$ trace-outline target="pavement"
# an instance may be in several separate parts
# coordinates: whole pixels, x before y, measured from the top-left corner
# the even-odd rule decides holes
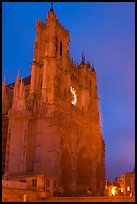
[[[35,202],[135,202],[135,196],[99,196],[101,197],[97,196],[99,197],[51,197],[44,200],[39,200]]]

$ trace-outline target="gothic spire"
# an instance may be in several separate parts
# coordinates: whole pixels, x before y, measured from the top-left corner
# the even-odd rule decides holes
[[[53,2],[50,3],[51,5],[50,11],[53,11],[54,13],[53,6]]]
[[[17,77],[20,78],[20,70],[18,70],[18,74]]]
[[[53,9],[53,2],[49,3],[51,4],[51,6],[46,18],[46,21],[51,18],[52,18],[56,19],[56,15]]]
[[[20,71],[18,69],[18,74],[17,75],[15,84],[18,84],[20,81]]]
[[[13,93],[14,97],[18,96],[19,89],[20,81],[20,71],[18,69],[18,72],[15,83],[14,88],[14,95]]]
[[[19,91],[19,95],[20,97],[24,97],[25,92],[23,80],[21,78],[21,81]]]
[[[81,64],[85,64],[85,57],[82,51],[82,57]]]

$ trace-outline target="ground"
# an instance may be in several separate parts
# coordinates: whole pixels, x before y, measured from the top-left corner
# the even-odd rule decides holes
[[[55,197],[49,198],[45,200],[40,200],[36,202],[135,202],[135,196],[129,197],[131,196],[103,196],[105,197],[101,196],[103,197]]]

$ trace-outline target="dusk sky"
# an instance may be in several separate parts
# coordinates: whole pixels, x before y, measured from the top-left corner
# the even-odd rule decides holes
[[[113,181],[115,177],[121,176],[121,174],[134,170],[135,160],[135,3],[133,2],[80,2],[55,2],[53,7],[59,21],[64,27],[70,31],[70,57],[74,59],[76,63],[80,63],[82,52],[83,51],[87,61],[94,64],[97,76],[98,95],[100,99],[100,112],[102,132],[105,143],[105,149],[106,179]],[[50,3],[46,2],[35,3],[25,2],[11,3],[7,3],[2,3],[2,82],[5,75],[6,77],[7,84],[14,82],[16,78],[18,70],[20,70],[22,78],[31,74],[30,70],[31,66],[30,63],[33,59],[33,54],[36,31],[35,32],[36,21],[39,17],[45,23],[45,18],[50,8]]]

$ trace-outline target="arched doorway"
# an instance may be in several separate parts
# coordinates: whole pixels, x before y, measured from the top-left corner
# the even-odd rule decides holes
[[[77,156],[77,183],[78,193],[81,195],[87,195],[87,188],[91,186],[92,169],[91,168],[91,159],[86,147],[82,147],[78,153]]]
[[[65,149],[62,153],[60,163],[61,161],[61,185],[63,188],[64,189],[63,194],[65,196],[69,196],[71,193],[71,157],[69,152],[67,152],[69,151]]]

